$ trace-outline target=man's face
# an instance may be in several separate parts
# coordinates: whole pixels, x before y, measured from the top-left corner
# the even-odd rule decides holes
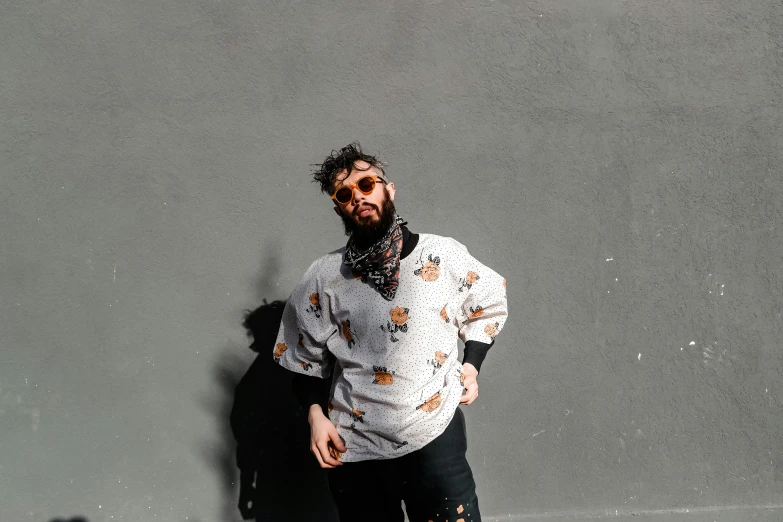
[[[334,209],[342,218],[348,235],[357,234],[364,239],[370,239],[379,233],[384,234],[391,224],[390,220],[394,211],[393,203],[395,192],[395,188],[393,183],[384,184],[378,180],[371,194],[364,194],[357,188],[353,188],[353,199],[344,205],[337,203]],[[355,163],[357,169],[353,169],[347,178],[344,171],[338,174],[335,186],[335,190],[355,183],[363,177],[370,175],[381,176],[373,169],[369,169],[369,164],[360,160]]]

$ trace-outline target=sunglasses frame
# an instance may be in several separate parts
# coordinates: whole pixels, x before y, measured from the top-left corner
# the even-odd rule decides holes
[[[377,175],[371,174],[362,177],[355,183],[348,185],[344,185],[340,187],[331,195],[331,199],[336,203],[340,205],[346,205],[353,200],[354,190],[358,188],[363,194],[368,195],[372,193],[375,189],[376,184],[380,181],[382,184],[386,185],[387,181],[383,178]],[[350,189],[351,193],[351,199],[343,203],[336,199],[336,193],[345,188]],[[364,192],[358,185],[362,181],[367,178],[373,178],[373,185],[372,189],[368,192]]]

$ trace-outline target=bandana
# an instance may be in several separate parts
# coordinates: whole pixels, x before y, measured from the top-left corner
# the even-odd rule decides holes
[[[392,300],[395,296],[398,285],[400,258],[403,242],[403,236],[401,226],[408,223],[396,215],[394,223],[382,238],[365,250],[359,251],[351,237],[347,243],[343,263],[349,267],[355,275],[360,276],[363,283],[371,282],[386,300]]]

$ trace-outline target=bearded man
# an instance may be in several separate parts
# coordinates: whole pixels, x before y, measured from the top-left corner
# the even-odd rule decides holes
[[[467,443],[464,417],[458,405],[471,405],[478,396],[477,378],[484,357],[505,323],[507,315],[506,280],[469,254],[464,246],[452,238],[410,231],[395,209],[395,185],[388,180],[384,165],[355,142],[329,155],[313,175],[324,193],[329,194],[349,236],[347,245],[312,262],[286,303],[273,357],[284,368],[296,372],[294,391],[307,412],[311,430],[311,450],[321,467],[329,469],[329,484],[342,522],[365,520],[402,522],[402,500],[410,521],[481,521],[474,479],[466,457]],[[463,362],[458,361],[458,338],[465,343]]]

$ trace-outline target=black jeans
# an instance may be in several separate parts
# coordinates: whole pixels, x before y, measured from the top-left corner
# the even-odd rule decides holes
[[[460,522],[477,522],[481,520],[473,475],[466,459],[467,442],[464,415],[458,407],[453,418],[444,432],[423,448],[395,459],[349,462],[328,471],[329,485],[339,512],[341,522],[367,521],[380,522],[402,522],[404,517],[400,501],[404,501],[410,522]]]

